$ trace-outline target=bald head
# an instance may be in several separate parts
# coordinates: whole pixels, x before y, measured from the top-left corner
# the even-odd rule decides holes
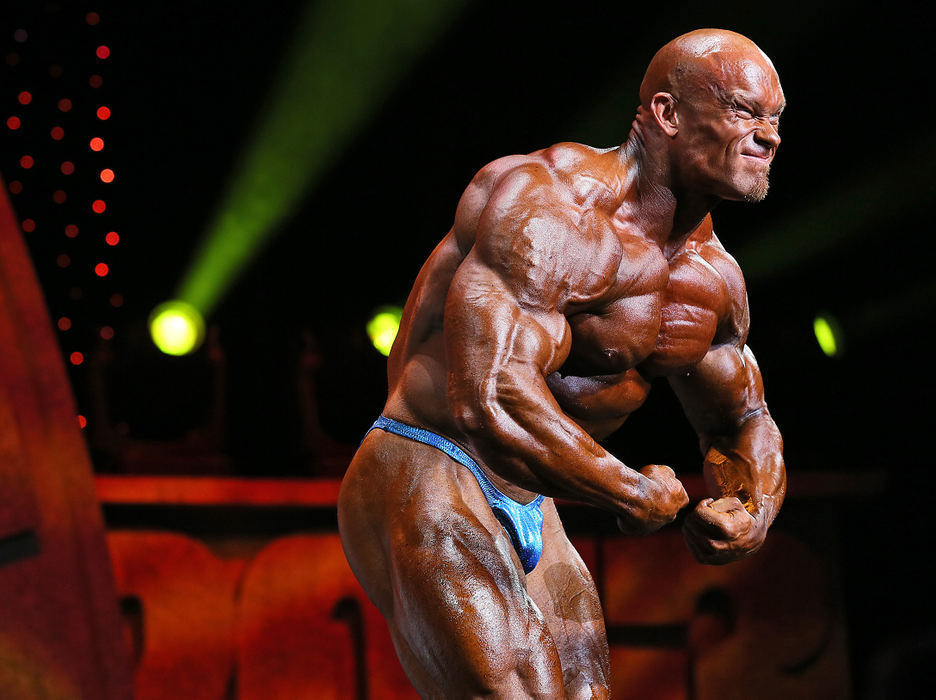
[[[700,29],[680,36],[666,44],[656,53],[648,67],[640,88],[641,105],[647,108],[654,94],[664,92],[680,97],[692,98],[702,92],[717,94],[730,78],[741,72],[755,79],[753,73],[776,74],[772,62],[750,39],[738,33],[719,29]]]
[[[705,197],[759,201],[767,193],[769,168],[780,142],[779,121],[785,100],[778,76],[769,58],[749,39],[734,32],[716,29],[700,29],[678,37],[661,48],[651,61],[641,86],[641,105],[631,134],[645,162],[654,162],[658,179],[671,188]]]

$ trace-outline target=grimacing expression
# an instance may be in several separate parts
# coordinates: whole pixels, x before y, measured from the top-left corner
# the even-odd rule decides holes
[[[679,149],[683,179],[692,189],[729,200],[761,201],[767,194],[769,168],[780,142],[778,130],[780,114],[786,104],[777,74],[770,62],[749,56],[724,56],[706,75],[711,79],[698,81],[677,103],[679,119]]]

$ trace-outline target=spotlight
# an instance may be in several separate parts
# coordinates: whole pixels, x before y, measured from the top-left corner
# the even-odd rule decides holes
[[[366,326],[366,331],[376,349],[385,356],[389,356],[394,341],[397,334],[402,316],[402,308],[395,306],[385,306],[376,310]]]
[[[179,300],[162,303],[151,313],[149,321],[151,335],[154,342],[161,351],[169,355],[180,356],[189,354],[199,347],[204,337],[204,321],[200,312],[190,304]]]
[[[816,338],[819,345],[822,350],[827,356],[832,357],[840,355],[843,349],[843,337],[840,326],[832,316],[828,315],[821,315],[816,317],[813,323],[813,327]]]

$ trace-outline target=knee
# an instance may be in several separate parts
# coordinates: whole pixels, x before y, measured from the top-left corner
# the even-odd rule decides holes
[[[473,666],[473,674],[478,696],[515,697],[534,697],[553,698],[563,696],[563,674],[555,646],[545,629],[524,645],[510,645],[511,648],[489,649]]]
[[[565,697],[571,700],[606,700],[611,697],[610,693],[610,689],[606,681],[597,681],[589,679],[585,674],[578,674],[576,677],[565,683]]]
[[[533,697],[553,698],[563,696],[561,674],[552,669],[547,668],[532,657],[536,656],[536,650],[523,650],[524,652],[511,654],[511,660],[504,659],[505,654],[500,654],[499,658],[487,659],[482,663],[475,666],[474,672],[472,697],[504,697],[508,698]]]
[[[605,699],[611,697],[609,680],[610,672],[607,651],[597,650],[587,650],[584,656],[571,663],[564,662],[563,669],[563,682],[565,689],[565,697],[578,700],[585,700],[593,698]]]

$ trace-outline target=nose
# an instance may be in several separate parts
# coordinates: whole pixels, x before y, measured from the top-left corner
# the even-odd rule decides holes
[[[781,141],[778,131],[778,127],[765,118],[758,120],[758,127],[755,133],[755,139],[758,143],[767,147],[775,151],[779,145]]]

